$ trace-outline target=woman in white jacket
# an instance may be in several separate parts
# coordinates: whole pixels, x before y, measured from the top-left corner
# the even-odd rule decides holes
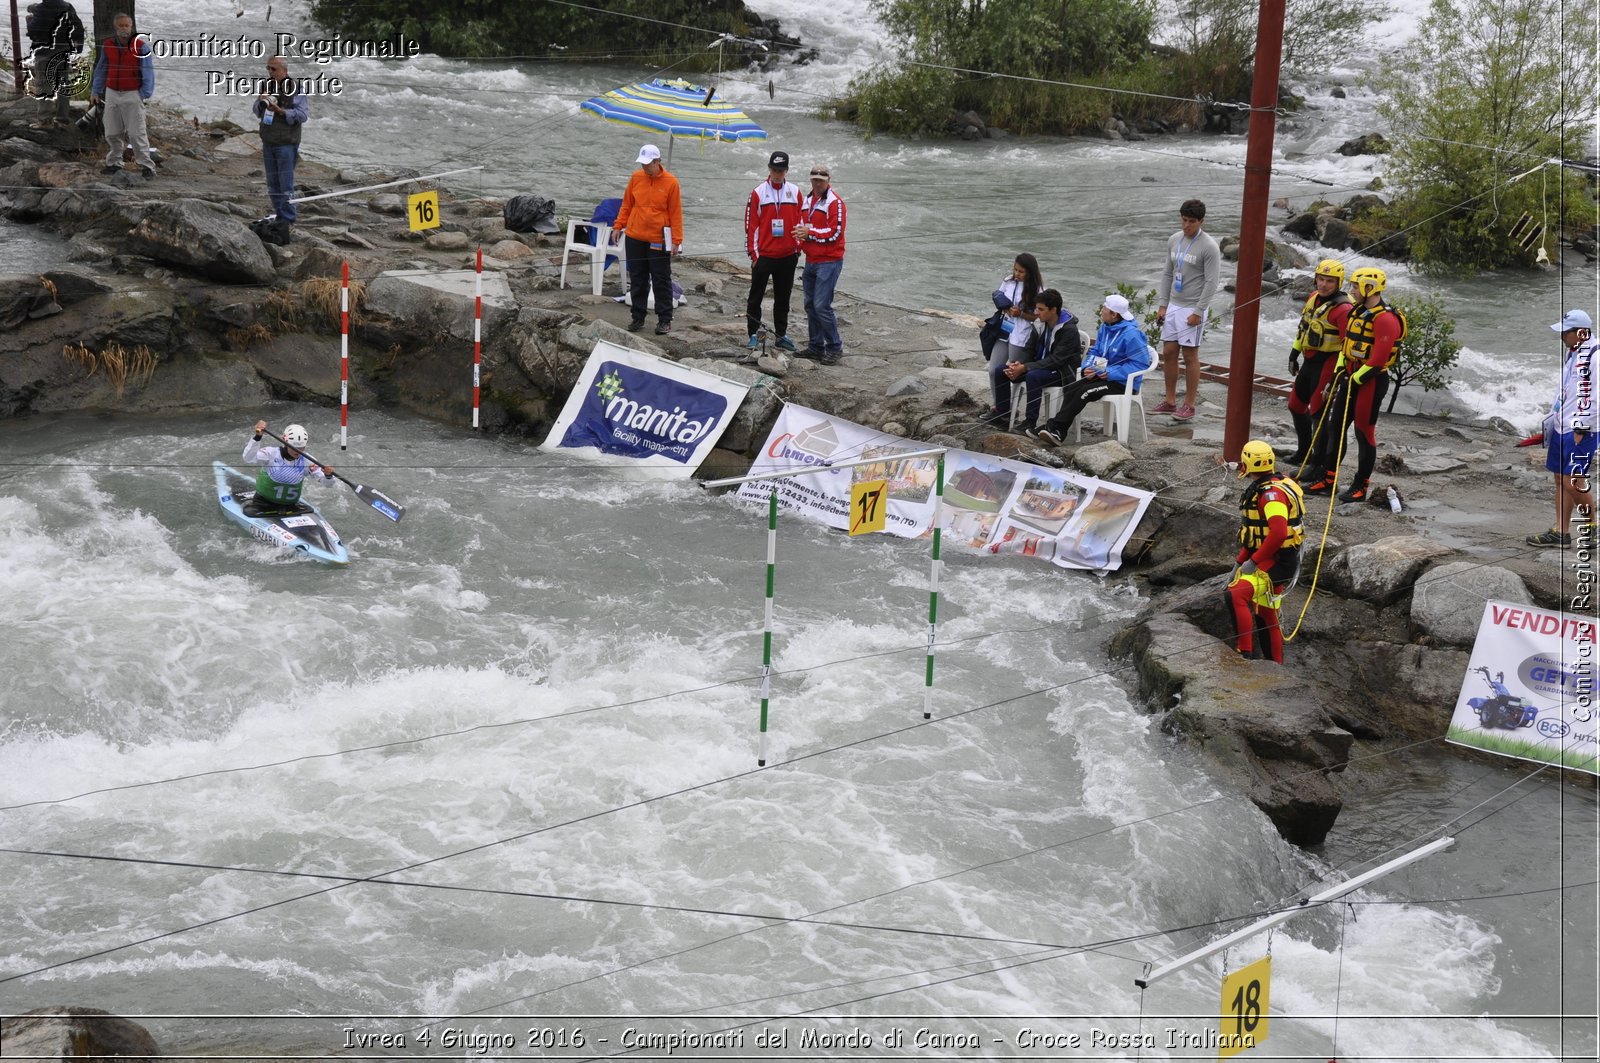
[[[1007,363],[1031,360],[1034,335],[1034,307],[1037,296],[1045,287],[1037,260],[1032,254],[1024,252],[1016,257],[1010,275],[1002,280],[992,297],[1000,315],[1001,336],[989,348],[988,369],[996,396],[989,412],[1009,407],[1009,391],[1003,403],[999,397],[1001,388],[1011,386],[1001,371]]]

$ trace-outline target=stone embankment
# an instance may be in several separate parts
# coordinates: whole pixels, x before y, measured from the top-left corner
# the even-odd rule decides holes
[[[0,279],[0,415],[87,409],[125,412],[255,408],[273,399],[331,406],[339,399],[338,276],[347,262],[353,279],[352,392],[357,405],[382,405],[465,427],[470,421],[472,254],[484,251],[483,422],[488,431],[543,437],[598,338],[714,369],[757,385],[705,473],[743,472],[785,400],[913,438],[1087,471],[1157,492],[1116,579],[1133,579],[1150,602],[1146,615],[1106,644],[1165,729],[1199,743],[1292,841],[1315,846],[1334,828],[1338,810],[1384,772],[1384,749],[1441,736],[1453,706],[1485,598],[1571,609],[1571,558],[1523,546],[1522,536],[1549,526],[1551,485],[1535,453],[1513,449],[1513,425],[1461,423],[1459,406],[1431,395],[1429,418],[1402,392],[1401,415],[1382,418],[1378,492],[1396,485],[1407,507],[1337,506],[1320,552],[1328,503],[1312,501],[1305,573],[1282,614],[1294,635],[1285,668],[1236,657],[1221,593],[1234,553],[1239,485],[1220,464],[1223,389],[1207,385],[1197,421],[1183,426],[1152,416],[1147,439],[1136,428],[1132,451],[1097,434],[1098,409],[1087,410],[1085,442],[1054,449],[976,424],[988,398],[973,316],[907,309],[844,293],[837,300],[848,353],[837,368],[744,347],[744,267],[717,259],[683,259],[674,270],[689,297],[666,338],[626,333],[627,308],[590,292],[587,262],[572,262],[566,289],[559,286],[561,244],[505,230],[498,201],[444,197],[444,227],[422,235],[407,229],[403,196],[412,186],[306,203],[292,244],[264,245],[246,226],[265,209],[256,141],[152,109],[153,138],[165,154],[157,181],[98,172],[93,141],[71,129],[40,128],[27,103],[0,108],[0,215],[56,235],[67,266]],[[1256,395],[1253,432],[1279,444],[1292,441],[1281,398]],[[381,180],[381,175],[340,173],[307,160],[298,174],[306,194]],[[1041,565],[1040,579],[1081,579]],[[1302,624],[1297,619],[1314,582],[1316,592]]]

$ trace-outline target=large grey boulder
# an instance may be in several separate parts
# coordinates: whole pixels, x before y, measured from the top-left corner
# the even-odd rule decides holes
[[[1521,577],[1504,568],[1463,561],[1443,564],[1428,570],[1415,584],[1410,614],[1412,626],[1444,643],[1455,645],[1471,645],[1476,636],[1486,600],[1497,600],[1526,605],[1534,604],[1533,599]]]
[[[1133,460],[1134,456],[1129,449],[1114,439],[1081,447],[1073,454],[1072,463],[1075,467],[1088,474],[1102,479],[1110,477],[1114,472]]]
[[[36,275],[0,275],[0,329],[12,329],[26,321],[60,313],[62,308],[56,301],[55,295],[41,277]]]
[[[365,310],[368,314],[386,317],[398,324],[409,325],[414,336],[431,339],[447,336],[470,343],[473,334],[475,271],[391,270],[380,274],[367,287]],[[515,320],[519,303],[502,273],[485,271],[482,275],[483,305],[483,335],[486,339]]]
[[[161,1058],[160,1049],[152,1037],[141,1025],[99,1009],[71,1006],[39,1008],[0,1022],[0,1058],[49,1061],[90,1058],[109,1061]]]
[[[186,268],[209,278],[229,282],[266,284],[276,278],[272,261],[259,238],[230,214],[197,199],[182,199],[173,202],[157,204],[148,209],[129,234],[128,249],[157,261]]]
[[[746,385],[751,388],[744,401],[735,412],[718,444],[718,449],[744,454],[763,442],[782,405],[770,384],[772,378],[752,368],[709,359],[685,359],[682,364]]]
[[[1420,536],[1395,536],[1353,546],[1335,556],[1325,568],[1324,575],[1335,592],[1346,597],[1358,598],[1379,605],[1392,603],[1410,591],[1417,575],[1428,565],[1449,555],[1451,550]]]

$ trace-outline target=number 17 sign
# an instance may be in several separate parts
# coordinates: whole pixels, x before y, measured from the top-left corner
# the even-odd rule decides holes
[[[1269,955],[1225,977],[1222,984],[1222,1006],[1218,1058],[1225,1059],[1262,1044],[1268,1035],[1268,1017],[1271,959]]]
[[[852,483],[851,490],[850,523],[849,532],[851,536],[884,530],[886,518],[886,479]]]

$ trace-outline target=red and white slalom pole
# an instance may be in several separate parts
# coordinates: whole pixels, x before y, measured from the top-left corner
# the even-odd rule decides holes
[[[472,411],[472,428],[479,429],[480,389],[482,290],[482,253],[481,246],[476,250],[475,311],[473,336]]]
[[[341,424],[340,445],[341,451],[347,449],[349,364],[349,278],[348,261],[343,261],[342,266],[341,311]]]

